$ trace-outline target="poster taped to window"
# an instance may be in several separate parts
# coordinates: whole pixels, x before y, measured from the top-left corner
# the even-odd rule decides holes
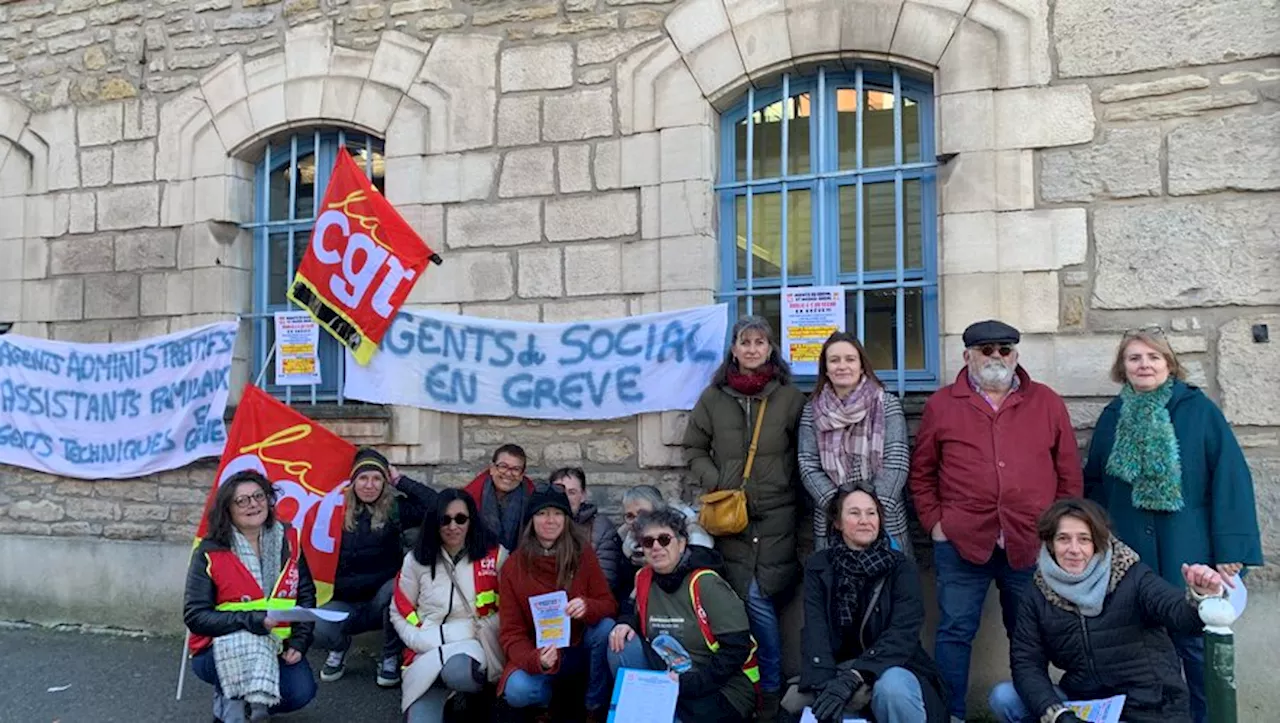
[[[781,324],[782,328],[782,350],[795,375],[812,376],[817,374],[819,356],[822,345],[833,332],[845,330],[845,302],[843,288],[836,286],[826,287],[812,287],[784,288],[782,296]]]
[[[276,349],[275,362],[275,383],[281,385],[309,385],[320,384],[322,377],[319,354],[319,326],[307,311],[295,312],[275,312],[274,319]]]

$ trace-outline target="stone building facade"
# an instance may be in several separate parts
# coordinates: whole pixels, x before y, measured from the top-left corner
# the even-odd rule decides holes
[[[1000,317],[1023,329],[1022,359],[1032,374],[1066,395],[1083,441],[1114,387],[1106,374],[1122,330],[1151,323],[1168,329],[1194,380],[1220,401],[1254,468],[1267,555],[1280,556],[1280,347],[1267,336],[1280,330],[1280,10],[1272,0],[397,0],[21,0],[0,6],[0,314],[20,334],[74,341],[132,340],[255,312],[255,175],[268,145],[299,129],[340,129],[381,141],[385,194],[447,260],[416,286],[410,305],[480,316],[545,322],[612,317],[707,304],[724,292],[722,227],[733,213],[718,195],[726,145],[721,116],[786,73],[892,67],[931,87],[932,170],[929,312],[923,343],[936,358],[934,386],[957,373],[962,328],[977,318]],[[134,481],[83,482],[0,468],[0,618],[90,621],[171,631],[185,553],[213,468],[207,463]],[[541,422],[445,415],[416,409],[321,405],[303,409],[349,438],[389,449],[393,460],[442,485],[468,481],[497,443],[521,442],[540,474],[564,463],[583,464],[606,507],[622,487],[643,481],[689,496],[679,465],[683,415],[671,413],[603,423]],[[234,374],[237,390],[254,375],[251,322],[244,321]],[[1279,575],[1270,566],[1254,578],[1273,592]]]

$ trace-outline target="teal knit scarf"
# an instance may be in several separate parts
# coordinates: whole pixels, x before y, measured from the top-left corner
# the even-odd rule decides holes
[[[1138,509],[1166,512],[1180,511],[1184,505],[1182,494],[1182,472],[1178,444],[1167,405],[1172,398],[1173,378],[1151,392],[1138,392],[1126,383],[1120,393],[1122,401],[1113,448],[1106,466],[1107,473],[1129,483],[1132,487],[1132,503]]]

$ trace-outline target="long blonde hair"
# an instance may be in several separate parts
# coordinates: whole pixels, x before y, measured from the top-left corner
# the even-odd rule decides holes
[[[371,529],[376,532],[383,528],[390,517],[392,507],[395,503],[394,495],[384,477],[384,484],[379,498],[373,503],[365,503],[356,496],[354,479],[344,490],[344,521],[343,528],[347,533],[356,531],[358,515],[367,508],[371,515]]]

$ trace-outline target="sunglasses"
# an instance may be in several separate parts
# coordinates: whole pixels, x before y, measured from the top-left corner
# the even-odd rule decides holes
[[[446,515],[439,516],[439,527],[445,527],[451,522],[460,527],[466,525],[469,521],[470,518],[468,514],[464,513],[459,513],[452,516]]]
[[[1143,335],[1164,336],[1164,331],[1162,327],[1158,325],[1150,325],[1146,326],[1129,329],[1124,332],[1124,338],[1131,338]]]
[[[250,507],[251,504],[263,504],[266,500],[266,495],[261,492],[256,492],[249,495],[244,495],[234,498],[234,503],[238,508],[243,509]]]
[[[642,549],[648,549],[653,547],[655,542],[663,548],[669,547],[674,538],[672,534],[663,533],[656,536],[642,536],[641,541]]]
[[[1010,356],[1015,350],[1012,345],[985,344],[974,348],[976,348],[983,356],[992,357],[998,352],[999,356],[1004,357]]]

